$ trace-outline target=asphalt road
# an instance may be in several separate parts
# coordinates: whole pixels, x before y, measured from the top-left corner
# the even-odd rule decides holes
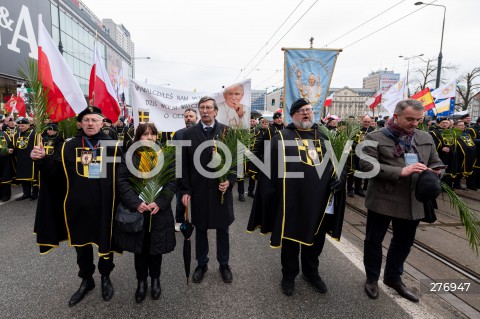
[[[269,247],[269,238],[258,233],[250,234],[245,231],[252,201],[249,197],[245,203],[238,202],[235,195],[235,221],[231,228],[231,266],[234,278],[233,283],[227,285],[221,280],[215,256],[215,232],[210,230],[210,258],[209,269],[202,283],[186,285],[182,256],[183,235],[177,233],[177,247],[173,252],[164,256],[161,276],[162,294],[160,300],[154,301],[148,297],[140,306],[134,302],[136,283],[132,253],[115,256],[115,268],[111,276],[116,293],[110,302],[102,301],[99,274],[95,273],[96,288],[80,303],[73,308],[68,308],[68,300],[80,283],[74,250],[65,242],[58,248],[46,255],[40,255],[36,245],[33,230],[36,201],[13,201],[0,205],[0,317],[5,318],[88,318],[110,317],[121,318],[154,317],[177,318],[391,318],[405,318],[411,316],[388,294],[382,291],[379,300],[370,300],[363,291],[364,273],[352,263],[334,242],[327,241],[320,262],[320,274],[329,288],[328,294],[320,295],[299,276],[296,281],[296,291],[292,297],[285,296],[280,289],[281,274],[280,251]],[[192,271],[197,263],[192,260]]]

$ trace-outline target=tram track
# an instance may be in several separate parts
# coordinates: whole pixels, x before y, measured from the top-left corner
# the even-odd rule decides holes
[[[468,278],[478,284],[480,284],[480,274],[469,268],[461,264],[455,260],[443,254],[437,250],[424,243],[421,242],[415,238],[414,247],[426,254],[465,277]],[[347,202],[346,205],[349,209],[358,214],[366,218],[367,212],[363,209],[352,204]],[[355,227],[357,225],[350,224]],[[387,230],[391,233],[391,229]],[[459,225],[456,223],[452,225]],[[432,227],[436,227],[433,224]]]

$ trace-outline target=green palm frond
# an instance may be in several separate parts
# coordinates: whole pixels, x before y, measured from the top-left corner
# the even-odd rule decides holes
[[[58,125],[59,125],[60,133],[61,131],[64,137],[65,138],[69,138],[74,137],[78,132],[77,124],[76,126],[77,121],[76,117],[71,117],[73,118],[66,119],[62,121],[60,121]]]
[[[19,69],[18,72],[19,74],[26,82],[27,87],[30,88],[30,92],[27,92],[26,96],[28,100],[34,115],[33,120],[37,133],[42,133],[46,127],[45,121],[48,117],[47,107],[48,105],[47,92],[44,88],[41,81],[38,78],[38,61],[31,58],[27,58],[25,67]]]
[[[163,187],[175,179],[175,171],[173,168],[175,160],[175,147],[164,145],[161,149],[161,153],[163,153],[163,163],[162,167],[158,173],[152,176],[146,175],[158,165],[158,155],[153,149],[147,148],[140,148],[134,155],[139,161],[139,165],[138,169],[141,173],[137,176],[129,178],[134,190],[145,203],[149,204],[155,201],[162,193],[168,191]]]
[[[220,182],[226,182],[228,175],[236,174],[236,169],[237,165],[240,161],[244,159],[244,155],[238,158],[237,153],[245,154],[247,148],[238,149],[238,142],[245,146],[248,146],[252,137],[252,134],[249,130],[232,128],[228,128],[215,138],[214,142],[217,141],[221,142],[226,145],[229,154],[225,153],[223,149],[219,147],[215,147],[216,153],[213,158],[214,162],[212,166],[214,166],[216,171],[219,171],[223,169],[226,163],[227,156],[231,156],[232,160],[231,164],[226,173],[219,177]]]
[[[353,139],[359,131],[360,129],[359,125],[354,123],[346,123],[341,126],[336,130],[330,130],[323,126],[319,126],[320,131],[326,138],[331,144],[337,160],[340,160],[341,156],[344,151],[345,146],[349,140],[353,140]]]
[[[469,244],[472,250],[479,256],[480,236],[480,231],[479,222],[476,216],[470,209],[446,183],[441,182],[442,191],[443,190],[450,200],[451,207],[457,212],[460,218],[461,222],[465,227],[465,230]]]

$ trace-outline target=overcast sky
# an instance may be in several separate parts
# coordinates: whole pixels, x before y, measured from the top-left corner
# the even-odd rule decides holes
[[[252,89],[262,89],[283,86],[284,55],[280,48],[308,48],[310,36],[314,38],[314,47],[344,48],[339,56],[333,76],[331,87],[361,87],[363,77],[374,71],[387,68],[406,76],[407,62],[398,57],[424,54],[424,58],[438,59],[444,8],[431,6],[415,6],[413,0],[330,0],[297,0],[293,1],[281,0],[206,0],[202,1],[186,0],[82,0],[100,19],[111,18],[117,23],[122,23],[130,31],[137,57],[151,56],[151,60],[136,60],[136,79],[162,85],[169,83],[171,88],[204,92],[218,91],[221,87],[246,78],[252,78]],[[447,6],[443,48],[443,64],[453,64],[458,66],[458,72],[448,74],[453,78],[480,66],[480,0],[437,0],[432,3]],[[414,77],[414,69],[426,64],[417,58],[410,61],[410,79]],[[343,37],[348,32],[393,6],[393,8]],[[384,29],[362,40],[367,35],[384,27]],[[407,17],[391,25],[387,25],[411,13]],[[258,56],[247,66],[259,50]],[[279,28],[274,37],[266,43]]]

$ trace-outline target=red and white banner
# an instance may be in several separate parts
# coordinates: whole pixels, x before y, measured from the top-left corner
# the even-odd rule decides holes
[[[19,95],[16,97],[12,95],[9,101],[5,104],[4,109],[5,107],[5,113],[8,114],[8,113],[13,114],[15,110],[18,114],[18,116],[25,117],[26,115],[26,105],[22,97]]]
[[[38,76],[44,87],[48,92],[48,99],[47,112],[54,123],[74,116],[84,110],[88,106],[80,87],[68,65],[60,53],[42,22],[39,18],[38,53]]]
[[[116,95],[102,59],[96,42],[95,41],[94,60],[90,76],[89,91],[89,100],[91,104],[100,108],[104,116],[113,122],[117,121],[120,114],[120,109],[118,101],[115,97]]]
[[[327,97],[324,104],[325,107],[330,107],[333,101],[334,93],[333,93]]]
[[[381,103],[382,98],[382,94],[379,92],[377,92],[374,96],[365,101],[365,105],[366,105],[372,110]]]

